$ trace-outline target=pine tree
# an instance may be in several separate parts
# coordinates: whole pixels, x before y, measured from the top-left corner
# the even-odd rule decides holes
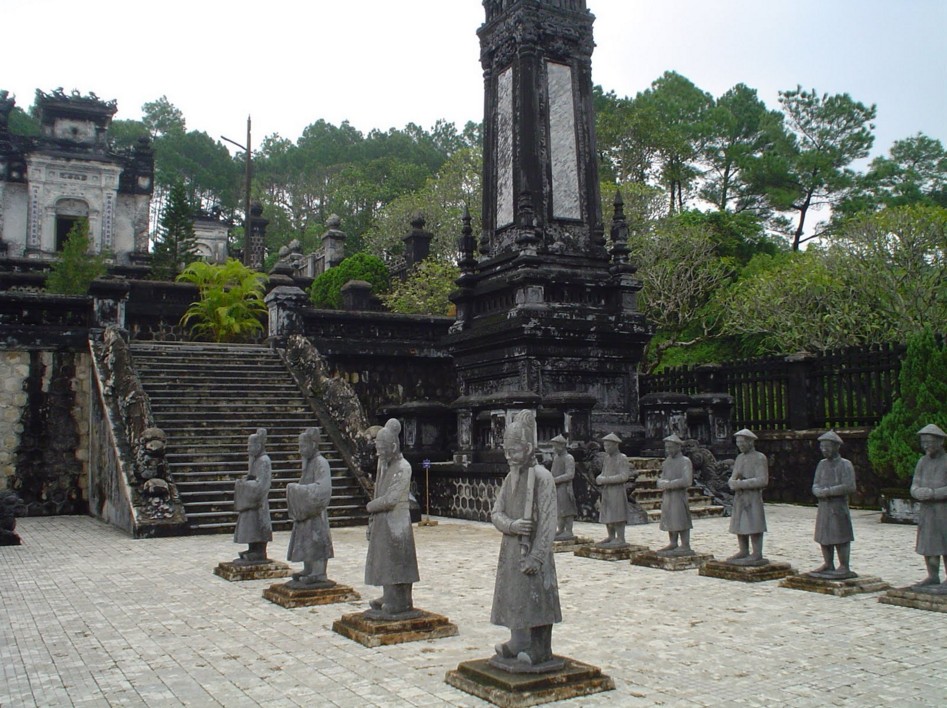
[[[92,282],[106,272],[105,254],[89,255],[89,222],[85,219],[78,219],[68,233],[61,255],[51,267],[45,286],[46,292],[68,295],[86,295]]]
[[[931,422],[947,429],[947,344],[939,346],[931,330],[926,330],[909,339],[906,355],[899,374],[899,393],[890,410],[872,431],[868,440],[868,453],[871,464],[878,471],[894,471],[899,477],[908,477],[913,473],[916,463],[922,452],[919,446],[918,430]]]
[[[193,221],[193,207],[183,183],[177,182],[171,187],[166,204],[159,223],[158,233],[153,246],[152,271],[154,277],[164,280],[173,280],[184,267],[198,258],[197,244]]]

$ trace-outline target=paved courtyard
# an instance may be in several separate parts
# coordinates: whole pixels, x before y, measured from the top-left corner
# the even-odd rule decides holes
[[[88,517],[20,518],[21,547],[0,547],[0,706],[488,706],[442,682],[445,673],[464,660],[486,657],[507,632],[488,623],[499,535],[489,524],[443,519],[437,527],[415,529],[422,580],[414,589],[417,606],[449,616],[461,632],[453,638],[368,649],[331,631],[330,626],[341,614],[365,609],[375,590],[361,583],[366,546],[364,528],[334,529],[336,557],[329,565],[331,578],[355,587],[363,596],[362,602],[288,610],[262,599],[261,593],[272,581],[227,582],[211,573],[217,562],[232,559],[238,549],[227,535],[134,541],[108,526]],[[777,582],[750,584],[700,577],[696,570],[675,573],[557,554],[564,622],[554,629],[554,651],[600,667],[615,679],[618,690],[563,703],[576,706],[833,705],[947,705],[947,616],[877,603],[877,594],[840,598],[778,587]],[[900,587],[923,578],[923,560],[913,552],[915,527],[881,525],[876,511],[854,511],[853,569]],[[806,571],[822,562],[812,538],[815,509],[768,504],[767,556]],[[693,547],[721,558],[735,552],[735,538],[727,532],[728,519],[696,520]],[[629,541],[657,547],[666,541],[657,524],[629,528]],[[272,558],[284,558],[289,534],[279,532],[270,547]],[[578,533],[600,537],[601,526],[576,523]]]

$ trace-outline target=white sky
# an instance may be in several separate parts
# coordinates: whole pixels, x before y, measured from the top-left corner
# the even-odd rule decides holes
[[[163,95],[182,110],[189,128],[244,141],[247,114],[253,115],[253,145],[272,132],[296,140],[305,126],[321,118],[337,125],[346,119],[363,132],[415,123],[429,129],[439,117],[462,124],[483,119],[482,79],[476,30],[485,18],[481,0],[270,0],[265,3],[242,0],[169,0],[148,4],[126,0],[0,0],[4,32],[0,88],[11,90],[24,110],[32,104],[35,88],[76,90],[119,101],[117,118],[140,118],[140,105]],[[755,89],[770,108],[777,108],[778,90],[797,86],[829,93],[847,92],[856,100],[879,106],[874,154],[886,153],[893,141],[921,132],[947,142],[947,0],[587,0],[596,18],[593,81],[621,95],[635,95],[666,70],[675,70],[716,97],[740,81]]]

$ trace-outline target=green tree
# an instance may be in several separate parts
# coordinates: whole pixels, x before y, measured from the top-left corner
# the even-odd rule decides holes
[[[328,269],[314,280],[310,288],[310,299],[317,308],[339,309],[342,305],[341,289],[348,282],[354,280],[365,281],[372,285],[373,293],[380,296],[388,290],[389,276],[388,269],[380,258],[361,252],[345,258],[338,266]]]
[[[157,279],[174,279],[183,267],[197,258],[197,245],[193,223],[194,209],[183,182],[177,182],[171,188],[168,200],[161,218],[159,228],[153,245],[152,272]]]
[[[110,124],[108,130],[108,137],[113,148],[120,149],[127,149],[133,147],[141,137],[150,137],[150,133],[145,125],[142,121],[132,120],[113,120]]]
[[[907,352],[899,374],[899,390],[891,409],[871,432],[868,439],[868,456],[873,467],[880,472],[893,472],[902,477],[910,477],[920,456],[918,431],[930,422],[947,429],[947,345],[939,344],[929,328],[908,339]]]
[[[95,279],[104,275],[107,269],[105,254],[90,254],[89,222],[85,219],[78,219],[67,235],[62,253],[52,265],[45,286],[46,292],[68,295],[86,295],[91,284]]]
[[[171,103],[165,94],[157,99],[143,104],[141,108],[143,117],[142,122],[153,138],[174,133],[184,133],[186,129],[186,122],[182,111]]]
[[[433,315],[449,315],[453,306],[448,296],[456,289],[455,281],[460,275],[460,269],[452,262],[440,259],[430,258],[418,263],[405,280],[395,282],[389,292],[382,297],[384,304],[393,312],[404,314]]]
[[[190,305],[181,321],[182,326],[189,326],[192,333],[200,337],[209,336],[217,342],[244,340],[263,330],[262,318],[266,315],[267,309],[264,299],[264,287],[267,277],[233,259],[228,259],[226,263],[220,265],[197,261],[192,263],[177,277],[177,281],[191,283],[198,287],[199,299]]]

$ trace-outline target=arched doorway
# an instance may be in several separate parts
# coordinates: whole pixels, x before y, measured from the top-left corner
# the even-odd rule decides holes
[[[88,204],[82,200],[69,198],[59,200],[56,205],[56,239],[55,243],[57,252],[62,251],[69,233],[76,223],[82,220],[88,220],[89,212]]]

